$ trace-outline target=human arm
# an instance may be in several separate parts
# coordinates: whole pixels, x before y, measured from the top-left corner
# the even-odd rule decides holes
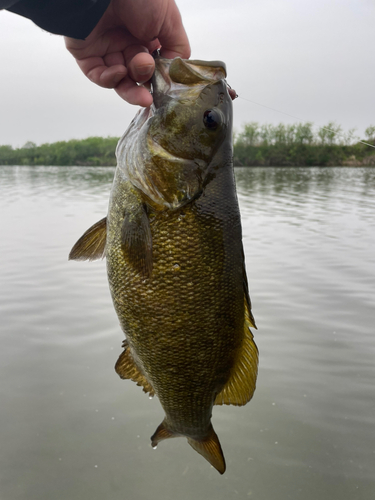
[[[190,48],[187,36],[183,26],[180,14],[174,0],[0,0],[0,6],[30,19],[48,32],[65,35],[66,48],[72,53],[81,69],[90,80],[100,86],[107,88],[114,88],[121,97],[130,103],[148,106],[152,101],[152,97],[145,87],[137,85],[150,79],[154,70],[154,60],[150,54],[160,46],[163,57],[171,58],[179,56],[185,58],[190,57]]]

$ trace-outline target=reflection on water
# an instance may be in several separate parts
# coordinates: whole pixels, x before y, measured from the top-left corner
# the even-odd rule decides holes
[[[214,407],[213,420],[227,459],[227,472],[222,478],[181,439],[165,442],[152,452],[149,439],[164,415],[156,397],[150,401],[134,383],[119,380],[113,369],[123,338],[108,293],[104,262],[82,263],[66,261],[71,246],[86,229],[106,213],[113,168],[37,167],[0,167],[0,241],[1,379],[1,410],[0,497],[9,500],[97,499],[226,499],[238,498],[310,500],[322,499],[365,500],[375,497],[375,438],[374,434],[375,390],[374,286],[375,278],[375,168],[239,168],[236,172],[251,295],[257,325],[256,340],[260,350],[260,375],[254,400],[244,408]]]

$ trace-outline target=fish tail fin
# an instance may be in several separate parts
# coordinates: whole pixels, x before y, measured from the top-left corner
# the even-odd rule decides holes
[[[218,437],[215,432],[211,424],[208,434],[204,439],[197,440],[192,438],[188,438],[188,441],[192,448],[200,454],[221,474],[225,473],[226,467],[225,460],[221,446]]]
[[[188,441],[192,448],[205,458],[213,467],[217,469],[220,474],[224,473],[226,469],[225,460],[219,440],[211,424],[206,436],[201,439],[196,439],[186,436]],[[169,429],[165,420],[159,425],[151,439],[151,445],[155,448],[160,441],[175,437],[182,437],[184,434],[175,433]]]
[[[173,431],[169,430],[166,423],[164,418],[163,422],[158,426],[158,427],[155,432],[151,437],[151,444],[154,449],[158,444],[160,442],[166,439],[177,437],[181,436],[181,434],[174,433]]]

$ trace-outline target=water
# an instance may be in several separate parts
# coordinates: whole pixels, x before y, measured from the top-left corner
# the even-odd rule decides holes
[[[184,438],[162,443],[153,453],[149,439],[164,416],[157,398],[150,400],[133,382],[120,380],[112,368],[121,350],[122,336],[109,294],[104,262],[84,263],[66,261],[71,245],[93,223],[105,216],[113,169],[62,167],[0,167],[0,310],[1,314],[0,387],[0,498],[7,500],[120,500],[166,500],[254,498],[258,500],[367,500],[375,498],[375,338],[374,334],[375,282],[375,168],[252,168],[236,170],[253,311],[259,328],[255,333],[260,353],[260,372],[254,400],[244,408],[214,407],[213,421],[227,459],[227,472],[222,477],[189,447]]]

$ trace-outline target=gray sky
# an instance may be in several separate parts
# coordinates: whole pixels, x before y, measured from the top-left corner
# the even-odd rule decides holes
[[[228,82],[242,97],[319,125],[335,121],[347,130],[356,126],[358,135],[363,136],[364,129],[375,122],[375,0],[177,0],[191,44],[193,58],[211,60],[219,59],[227,62]],[[0,145],[9,144],[20,147],[28,140],[40,143],[92,136],[121,136],[138,109],[121,100],[114,91],[99,88],[86,79],[65,47],[61,37],[44,32],[30,21],[11,13],[0,11]],[[243,123],[253,121],[264,123],[294,123],[299,120],[237,98],[234,104],[234,123],[236,130],[240,131]]]

